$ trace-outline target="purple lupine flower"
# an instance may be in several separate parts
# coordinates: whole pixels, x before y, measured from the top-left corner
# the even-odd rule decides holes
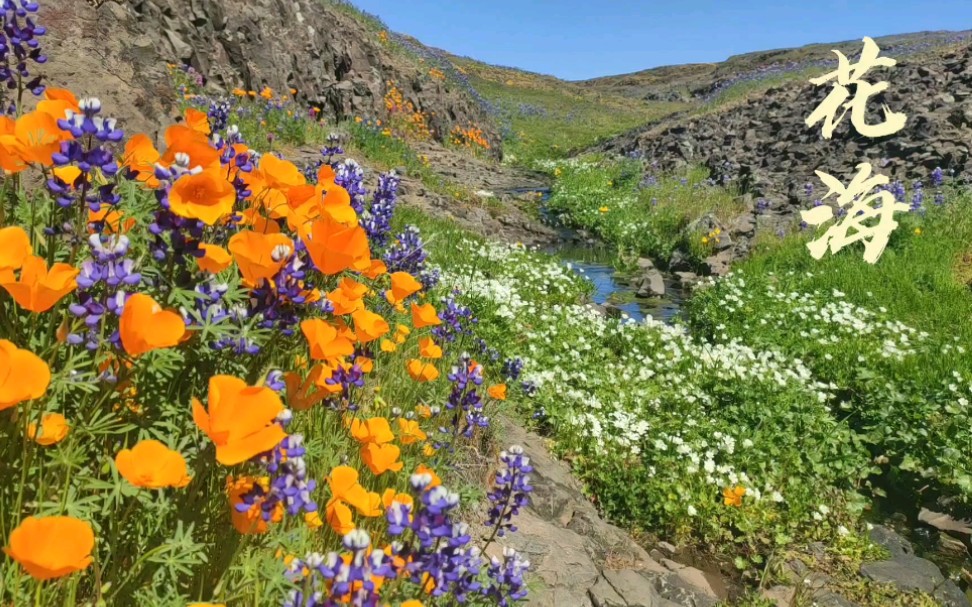
[[[429,291],[438,284],[440,278],[438,269],[427,269],[425,263],[429,254],[424,248],[424,244],[419,229],[414,226],[407,226],[404,232],[397,235],[395,242],[386,251],[383,258],[389,273],[402,271],[410,273],[418,279]]]
[[[920,180],[913,181],[913,192],[910,207],[910,212],[923,212],[923,203],[924,199],[923,184]]]
[[[810,199],[813,195],[814,189],[814,184],[809,182],[804,185],[804,190],[805,196]]]
[[[67,343],[74,345],[84,344],[88,350],[95,351],[100,346],[106,314],[120,316],[127,297],[135,291],[135,287],[141,282],[141,275],[135,269],[134,262],[126,257],[129,249],[129,240],[126,236],[94,234],[88,238],[91,257],[80,264],[80,271],[76,279],[78,301],[70,304],[68,309],[75,317],[84,319],[85,333],[69,333],[66,339]],[[108,338],[115,347],[121,345],[118,331],[112,331]]]
[[[482,594],[489,597],[500,607],[508,607],[526,598],[528,592],[524,576],[530,566],[530,562],[524,559],[513,549],[506,546],[503,550],[503,558],[492,557],[487,572],[489,581],[482,590]]]
[[[208,107],[207,114],[212,132],[221,132],[227,128],[231,106],[230,102],[225,100],[211,100]]]
[[[945,196],[943,192],[936,192],[933,201],[936,206],[940,206],[944,204],[945,200]]]
[[[487,428],[490,420],[484,413],[482,398],[476,390],[483,382],[483,365],[473,364],[471,357],[464,352],[460,357],[457,365],[453,366],[447,377],[453,384],[446,405],[446,409],[454,412],[452,418],[452,429],[444,431],[452,436],[453,443],[460,435],[470,439],[476,427]]]
[[[397,202],[397,195],[400,179],[395,172],[391,171],[380,175],[378,185],[374,192],[371,204],[367,211],[361,215],[360,224],[365,230],[372,246],[380,249],[386,246],[391,228],[391,221]]]
[[[361,166],[355,161],[350,158],[338,163],[333,167],[335,171],[335,183],[345,189],[348,193],[351,199],[351,206],[359,215],[363,214],[367,192],[363,184],[364,175]]]
[[[486,526],[494,528],[486,546],[496,537],[503,537],[507,532],[516,532],[516,527],[511,521],[529,502],[529,495],[533,488],[529,483],[529,474],[533,471],[529,457],[525,455],[522,446],[514,445],[500,453],[501,466],[496,475],[493,488],[487,496],[491,504]]]
[[[343,364],[338,366],[332,373],[331,377],[325,380],[326,385],[341,387],[341,392],[328,399],[327,403],[333,409],[341,411],[356,411],[358,406],[353,399],[354,388],[360,388],[364,386],[364,374],[361,368],[356,362],[349,366]]]
[[[502,372],[505,378],[510,381],[516,381],[520,376],[525,365],[524,361],[518,357],[516,358],[507,358],[504,362],[502,368]]]
[[[761,197],[756,200],[755,208],[756,214],[761,214],[765,212],[769,209],[770,204],[768,200]]]
[[[458,290],[454,290],[450,296],[442,300],[439,309],[439,316],[442,322],[431,330],[433,334],[439,341],[454,342],[460,335],[472,335],[471,325],[478,323],[478,319],[474,317],[471,309],[458,303],[456,298],[459,294]]]
[[[933,187],[941,187],[944,183],[944,172],[941,167],[936,167],[932,172],[930,176],[930,180]]]
[[[904,202],[906,197],[906,190],[904,184],[900,181],[896,180],[890,184],[887,189],[891,192],[897,202]]]
[[[46,90],[39,75],[32,79],[27,66],[28,60],[38,64],[46,63],[47,58],[42,52],[38,39],[46,33],[46,28],[36,23],[31,15],[36,14],[40,6],[31,0],[3,0],[0,4],[0,52],[0,82],[9,90],[29,90],[34,96],[39,96]]]

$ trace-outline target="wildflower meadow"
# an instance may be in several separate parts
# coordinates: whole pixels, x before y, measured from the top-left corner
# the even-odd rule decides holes
[[[161,150],[144,134],[130,133],[98,99],[46,86],[34,71],[48,59],[40,48],[46,29],[36,21],[37,3],[4,1],[3,106],[10,109],[0,121],[0,164],[5,172],[0,193],[0,433],[0,524],[5,556],[0,569],[0,603],[15,605],[281,605],[289,607],[352,605],[510,604],[524,598],[526,558],[496,546],[529,493],[529,462],[515,445],[497,455],[489,509],[474,528],[463,519],[473,511],[461,498],[448,473],[489,430],[491,414],[505,397],[502,365],[478,362],[471,354],[470,320],[442,292],[415,227],[392,232],[399,179],[388,172],[366,187],[360,167],[333,148],[308,168],[253,148],[222,103],[186,110],[180,121],[165,128]]]

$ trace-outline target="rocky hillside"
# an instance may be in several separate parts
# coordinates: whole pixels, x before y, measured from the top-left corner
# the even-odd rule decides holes
[[[576,85],[590,89],[648,101],[663,100],[693,102],[705,102],[714,100],[722,93],[737,85],[762,81],[772,78],[785,79],[788,74],[810,70],[822,70],[831,66],[834,61],[833,49],[839,50],[848,56],[855,56],[860,50],[860,39],[841,42],[812,44],[801,47],[753,52],[732,56],[719,63],[700,63],[658,67],[633,73],[602,77],[578,82]],[[879,37],[875,39],[886,56],[902,59],[936,51],[941,48],[969,41],[972,31],[953,32],[940,31],[914,33]]]
[[[482,108],[466,92],[448,82],[429,77],[427,65],[401,48],[380,39],[381,28],[337,0],[60,0],[43,4],[39,20],[50,29],[44,41],[48,54],[58,58],[46,70],[51,85],[68,87],[81,94],[98,92],[113,113],[125,119],[128,128],[151,132],[170,122],[176,100],[166,74],[166,63],[191,66],[209,83],[228,92],[237,87],[256,91],[267,85],[278,92],[296,88],[298,100],[321,109],[325,117],[341,121],[357,115],[383,117],[386,112],[383,98],[391,81],[420,110],[430,114],[430,125],[437,137],[447,136],[453,125],[478,125],[492,142],[498,141],[497,132]]]
[[[808,205],[803,186],[808,182],[820,185],[813,171],[818,169],[846,180],[856,172],[855,165],[866,160],[893,179],[909,182],[927,177],[938,166],[964,180],[972,176],[970,149],[972,142],[972,47],[966,46],[955,51],[918,60],[901,60],[891,71],[873,72],[872,81],[878,76],[891,82],[889,91],[870,100],[868,121],[875,124],[883,119],[876,112],[883,103],[908,115],[907,125],[900,131],[882,139],[869,139],[856,134],[847,115],[829,141],[822,138],[820,124],[808,128],[804,121],[829,92],[830,86],[815,87],[803,80],[770,89],[747,102],[707,113],[674,116],[648,128],[617,138],[601,148],[614,153],[641,156],[665,169],[688,164],[706,164],[717,178],[727,174],[754,199],[766,198],[761,207],[784,217]]]

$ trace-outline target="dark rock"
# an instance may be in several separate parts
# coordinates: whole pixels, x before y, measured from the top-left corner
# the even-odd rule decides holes
[[[885,561],[866,563],[861,566],[861,573],[866,577],[877,582],[893,584],[902,590],[919,590],[931,594],[945,581],[943,576],[935,564],[927,560],[911,555],[903,555],[889,561]]]
[[[966,594],[951,580],[946,580],[943,584],[936,589],[933,595],[944,607],[970,607],[972,604]]]
[[[892,558],[912,555],[914,551],[910,543],[905,539],[888,527],[881,525],[876,525],[869,531],[869,537],[871,541],[887,549]]]

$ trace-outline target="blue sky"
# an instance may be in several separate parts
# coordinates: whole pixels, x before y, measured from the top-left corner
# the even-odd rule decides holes
[[[630,72],[662,65],[721,61],[729,56],[745,52],[918,31],[972,29],[972,0],[688,0],[641,0],[352,0],[357,6],[382,18],[392,30],[409,34],[427,44],[494,64],[512,66],[574,80]]]

